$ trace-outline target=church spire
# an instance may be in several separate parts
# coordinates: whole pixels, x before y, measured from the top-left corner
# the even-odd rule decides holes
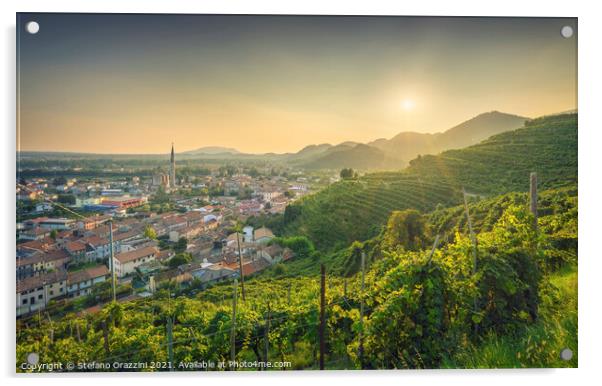
[[[176,171],[174,145],[173,141],[172,144],[171,152],[170,165],[170,169],[169,178],[170,186],[172,187],[176,187]]]

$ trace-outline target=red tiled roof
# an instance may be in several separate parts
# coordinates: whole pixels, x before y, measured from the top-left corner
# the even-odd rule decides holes
[[[66,249],[73,252],[81,251],[86,249],[86,247],[84,243],[77,241],[73,242],[69,242],[66,246]]]
[[[97,235],[92,235],[82,239],[82,240],[91,245],[97,247],[95,246],[105,245],[109,244],[109,240],[107,238],[101,237]]]
[[[113,237],[113,241],[120,241],[131,238],[135,237],[141,234],[139,231],[135,230],[131,230],[126,232],[114,233]]]
[[[68,273],[68,277],[67,279],[69,284],[77,283],[104,276],[109,275],[110,273],[109,269],[104,265],[97,266],[82,270]]]
[[[36,276],[26,278],[21,280],[17,280],[16,291],[18,293],[41,287],[45,284],[50,284],[66,280],[67,276],[66,271],[62,270],[58,270],[51,272],[47,273]]]
[[[259,259],[245,264],[243,264],[242,271],[244,276],[248,276],[263,270],[269,266],[270,265],[266,260],[262,259]]]

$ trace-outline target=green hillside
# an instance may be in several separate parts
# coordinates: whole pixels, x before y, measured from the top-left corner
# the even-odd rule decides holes
[[[577,114],[567,114],[540,118],[527,122],[523,128],[493,136],[478,144],[464,149],[447,151],[435,156],[424,156],[411,161],[407,171],[428,178],[448,183],[458,187],[463,186],[470,192],[484,195],[497,194],[513,191],[524,191],[528,189],[529,181],[525,176],[531,171],[538,172],[538,181],[540,188],[549,188],[566,186],[577,182]]]
[[[308,196],[287,208],[284,219],[284,234],[307,235],[321,250],[333,250],[357,240],[365,240],[377,234],[391,211],[409,208],[430,211],[439,205],[444,207],[460,204],[462,186],[470,193],[482,196],[489,196],[516,191],[523,192],[528,190],[530,172],[537,171],[540,189],[575,185],[577,181],[577,114],[567,114],[536,119],[528,122],[524,128],[496,135],[476,145],[464,149],[447,151],[435,156],[424,156],[413,160],[408,168],[399,172],[372,173],[351,181],[341,181],[314,195]]]
[[[284,219],[284,234],[305,235],[313,241],[318,249],[333,250],[347,245],[355,240],[362,240],[378,234],[381,226],[392,210],[399,209],[414,208],[424,211],[433,210],[438,204],[449,206],[460,201],[460,194],[449,185],[429,182],[407,173],[378,173],[355,180],[343,181],[334,184],[316,194],[309,196],[286,208]]]

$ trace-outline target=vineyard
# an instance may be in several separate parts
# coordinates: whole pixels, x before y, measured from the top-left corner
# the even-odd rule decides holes
[[[555,188],[573,186],[577,183],[577,114],[538,118],[526,123],[524,128],[496,135],[481,143],[464,149],[447,151],[435,156],[422,156],[412,161],[407,169],[399,172],[384,172],[367,174],[359,179],[337,183],[288,207],[284,217],[283,233],[293,235],[305,235],[313,241],[318,249],[332,251],[348,245],[355,240],[365,240],[376,235],[392,210],[412,208],[424,211],[461,204],[463,187],[474,197],[490,197],[511,192],[526,192],[529,186],[528,175],[533,171],[538,172],[539,188]]]
[[[219,285],[192,297],[177,286],[162,289],[152,298],[121,304],[111,304],[95,315],[70,314],[60,320],[53,320],[42,315],[30,320],[30,328],[18,328],[17,358],[21,359],[30,352],[37,352],[48,361],[121,361],[136,362],[169,361],[168,325],[173,322],[173,363],[198,359],[222,361],[230,359],[233,337],[236,361],[291,361],[292,369],[318,369],[319,357],[320,294],[319,273],[297,275],[294,265],[326,263],[327,267],[325,321],[325,369],[481,367],[576,366],[576,357],[568,363],[560,361],[557,354],[563,347],[576,347],[576,197],[574,188],[541,192],[542,204],[538,233],[532,229],[532,216],[525,207],[526,196],[512,194],[499,197],[495,206],[486,201],[469,204],[478,232],[477,269],[473,272],[473,245],[463,230],[462,213],[452,226],[448,217],[456,209],[437,210],[427,215],[392,215],[383,233],[350,249],[345,263],[364,252],[366,258],[365,291],[361,291],[361,272],[341,274],[333,256],[307,257],[292,263],[287,271],[257,277],[246,282],[247,300],[242,302],[239,293],[235,326],[232,317],[233,285]],[[432,241],[430,230],[410,244],[408,239],[418,224],[428,229],[445,228],[455,235],[434,249],[420,247]],[[364,356],[358,355],[361,336]],[[364,306],[364,318],[359,318],[362,302]]]
[[[17,363],[34,351],[46,362],[170,362],[174,371],[196,370],[177,365],[185,361],[289,361],[292,367],[279,369],[360,369],[577,367],[577,355],[567,362],[560,359],[559,352],[566,347],[577,353],[577,231],[576,114],[531,120],[525,128],[495,136],[479,145],[416,159],[405,172],[371,174],[335,184],[286,208],[282,236],[273,241],[293,248],[297,256],[290,262],[278,264],[260,275],[245,280],[245,299],[234,283],[221,283],[197,294],[174,284],[160,288],[154,296],[125,303],[110,303],[95,314],[71,312],[58,319],[44,313],[17,322]],[[529,174],[536,170],[543,190],[538,195],[536,218],[529,208]]]

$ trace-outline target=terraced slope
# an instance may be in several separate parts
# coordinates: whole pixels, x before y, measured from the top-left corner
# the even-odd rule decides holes
[[[494,136],[478,144],[464,149],[447,151],[435,156],[426,156],[415,159],[407,169],[399,172],[385,172],[368,174],[356,180],[339,182],[316,194],[305,198],[287,208],[284,221],[285,234],[307,235],[321,250],[334,250],[347,245],[354,240],[364,240],[377,234],[391,211],[410,208],[428,211],[438,206],[453,206],[461,203],[461,190],[464,186],[468,192],[482,196],[489,196],[516,191],[527,191],[530,171],[537,171],[540,189],[577,185],[577,114],[567,114],[536,119],[528,122],[523,128]]]

